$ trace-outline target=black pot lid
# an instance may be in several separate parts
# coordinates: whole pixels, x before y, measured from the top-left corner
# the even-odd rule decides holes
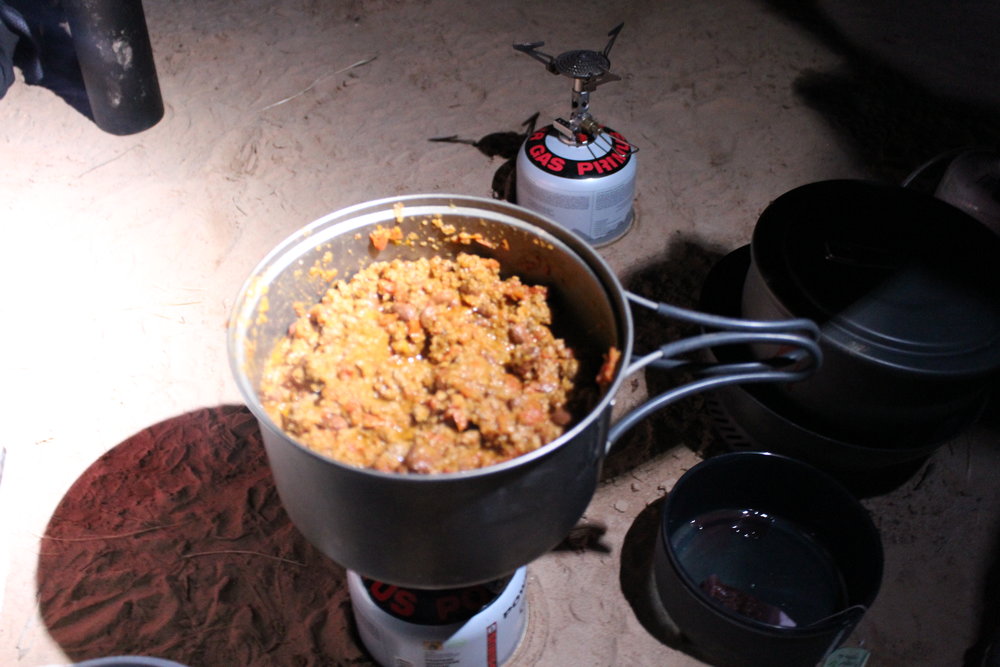
[[[751,246],[753,261],[773,295],[792,315],[812,318],[822,325],[826,341],[881,363],[921,373],[974,376],[990,373],[1000,367],[1000,238],[976,220],[956,208],[929,195],[899,187],[852,180],[833,180],[804,185],[783,195],[766,208],[755,227]]]

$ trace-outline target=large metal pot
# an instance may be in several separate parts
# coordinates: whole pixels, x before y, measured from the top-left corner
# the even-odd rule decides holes
[[[369,202],[335,212],[304,227],[269,253],[251,274],[235,304],[228,331],[230,361],[239,389],[258,421],[278,492],[292,521],[312,543],[338,563],[367,577],[412,588],[449,588],[491,581],[510,573],[554,547],[581,517],[597,486],[603,457],[610,442],[645,413],[691,392],[731,382],[790,380],[812,371],[819,352],[809,335],[781,334],[784,324],[713,321],[716,325],[732,325],[739,331],[717,333],[703,341],[678,341],[631,365],[633,327],[627,294],[607,264],[583,239],[544,217],[501,201],[456,195],[413,195]],[[273,347],[295,317],[294,304],[315,302],[327,288],[330,269],[343,279],[372,261],[435,255],[452,256],[463,251],[497,258],[505,274],[547,285],[556,318],[556,333],[564,337],[594,374],[604,353],[614,346],[622,355],[612,380],[595,399],[590,411],[557,440],[535,451],[499,465],[458,473],[425,475],[384,473],[345,465],[316,454],[285,434],[264,412],[257,394],[262,367]],[[710,376],[653,400],[609,433],[613,397],[627,374],[652,362],[665,362],[670,355],[729,340],[743,342],[763,336],[806,350],[797,370],[746,367]],[[376,252],[368,239],[371,231],[399,225],[406,241]],[[686,317],[678,308],[646,303],[671,315]],[[792,322],[792,330],[809,329],[812,323]]]
[[[741,316],[766,320],[793,316],[810,318],[820,324],[824,364],[821,370],[805,381],[781,387],[784,398],[829,433],[852,439],[927,432],[976,408],[1000,366],[1000,238],[965,213],[930,196],[900,187],[850,180],[832,180],[805,185],[784,194],[769,205],[757,222],[751,244],[752,261],[743,288]]]

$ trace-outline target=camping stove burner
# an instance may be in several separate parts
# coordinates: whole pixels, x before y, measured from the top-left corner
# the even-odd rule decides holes
[[[377,663],[385,667],[404,665],[419,667],[446,665],[453,667],[497,667],[509,659],[523,637],[526,624],[526,567],[522,566],[513,575],[479,585],[447,589],[423,589],[407,588],[370,579],[351,571],[347,573],[352,607],[362,641]]]
[[[555,57],[552,63],[555,72],[572,78],[586,80],[603,75],[618,78],[610,72],[610,61],[607,57],[606,53],[586,50],[573,50]],[[598,84],[594,83],[594,88]]]
[[[525,53],[545,64],[548,71],[554,74],[566,76],[573,79],[572,113],[569,121],[559,118],[555,119],[554,125],[564,136],[566,141],[579,145],[590,141],[600,132],[601,127],[591,116],[589,110],[589,95],[600,85],[621,79],[610,71],[610,61],[608,55],[624,23],[620,23],[608,33],[609,40],[602,51],[584,50],[571,50],[554,57],[539,51],[538,47],[543,46],[544,42],[513,44],[514,49]]]

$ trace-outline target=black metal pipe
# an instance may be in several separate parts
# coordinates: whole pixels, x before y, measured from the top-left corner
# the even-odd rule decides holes
[[[62,0],[94,120],[101,129],[116,135],[133,134],[150,128],[162,118],[164,110],[149,37],[141,0]]]

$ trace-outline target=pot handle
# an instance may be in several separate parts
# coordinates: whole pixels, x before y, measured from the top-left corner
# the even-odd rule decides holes
[[[653,301],[626,291],[628,301],[652,310],[664,317],[693,323],[713,331],[665,344],[655,351],[642,357],[624,369],[624,375],[630,375],[648,366],[672,370],[688,370],[700,375],[698,379],[653,397],[625,415],[609,429],[606,450],[610,450],[623,434],[654,412],[691,394],[733,384],[800,381],[810,376],[822,363],[822,353],[819,344],[820,331],[816,322],[804,318],[781,320],[751,320],[713,315]],[[741,345],[764,344],[777,346],[779,352],[772,358],[736,363],[707,363],[694,361],[681,357],[695,351],[727,345]]]

